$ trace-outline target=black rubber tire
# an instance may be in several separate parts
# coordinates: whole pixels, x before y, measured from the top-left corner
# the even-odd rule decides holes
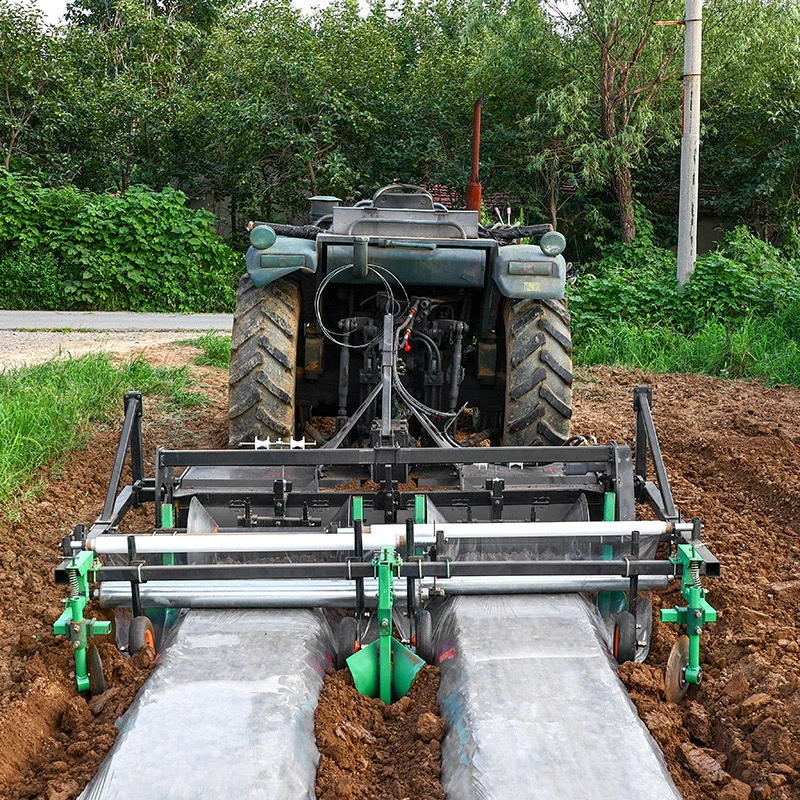
[[[336,632],[335,641],[335,646],[336,650],[335,655],[336,669],[343,669],[346,665],[346,659],[355,652],[355,646],[357,639],[357,620],[351,617],[345,617],[339,624]]]
[[[291,437],[295,431],[295,397],[296,361],[300,311],[300,296],[298,283],[293,278],[283,278],[260,288],[254,286],[248,274],[241,278],[234,315],[231,346],[231,361],[229,383],[229,446],[234,447],[243,442],[252,442],[257,435],[261,439]]]
[[[635,660],[637,645],[636,623],[632,613],[625,611],[617,615],[615,623],[613,647],[613,654],[616,660],[620,664]]]
[[[432,620],[430,612],[425,609],[419,609],[416,615],[416,654],[427,663],[432,664],[434,659],[432,630]]]
[[[94,644],[89,643],[86,648],[86,652],[87,670],[90,682],[89,695],[94,696],[102,694],[106,691],[106,684],[101,659],[97,648]]]
[[[570,421],[572,414],[572,346],[570,330],[570,316],[566,307],[566,300],[523,300],[505,300],[503,312],[506,335],[506,393],[502,443],[505,446],[543,446],[563,444],[570,437]]]
[[[134,618],[131,622],[129,629],[128,649],[128,653],[132,655],[142,651],[145,647],[149,646],[155,649],[155,633],[153,625],[151,621],[148,617],[142,615]]]

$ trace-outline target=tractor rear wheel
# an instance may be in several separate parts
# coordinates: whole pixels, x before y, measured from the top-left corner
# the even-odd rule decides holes
[[[572,346],[570,330],[570,319],[565,300],[505,300],[503,312],[506,335],[506,395],[502,445],[507,446],[533,446],[562,445],[569,437],[572,412]]]
[[[300,310],[300,296],[298,283],[290,278],[283,278],[263,287],[255,287],[249,275],[241,277],[235,309],[232,336],[229,387],[229,445],[234,447],[243,442],[259,439],[292,437],[295,429],[295,398],[296,360]]]

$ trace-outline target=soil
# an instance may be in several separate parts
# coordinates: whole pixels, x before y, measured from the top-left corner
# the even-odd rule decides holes
[[[440,717],[436,696],[439,684],[439,668],[426,664],[415,678],[408,695],[389,706],[376,699],[361,696],[355,688],[349,671],[328,669],[315,716],[315,733],[320,756],[316,787],[317,800],[400,800],[407,797],[416,800],[443,800],[444,796],[440,781],[441,763],[440,743],[445,731],[445,721]]]
[[[703,636],[704,684],[691,688],[682,706],[669,706],[663,698],[663,670],[677,630],[657,620],[659,606],[683,604],[678,590],[655,595],[652,651],[647,663],[624,665],[619,671],[643,719],[664,752],[671,773],[686,800],[765,798],[791,800],[800,797],[800,514],[800,389],[688,375],[655,376],[630,371],[595,369],[582,373],[576,383],[574,433],[608,441],[633,442],[632,387],[643,382],[654,388],[654,413],[675,498],[685,517],[701,516],[705,525],[704,538],[723,563],[722,578],[709,582],[709,600],[721,613]],[[41,476],[49,483],[45,494],[11,522],[0,522],[0,585],[4,588],[0,624],[0,799],[73,800],[91,777],[116,736],[115,723],[147,676],[155,657],[147,651],[129,660],[118,654],[110,641],[99,643],[108,676],[109,691],[91,704],[77,695],[70,671],[73,657],[65,640],[51,635],[52,622],[61,613],[64,591],[52,583],[52,572],[59,560],[59,540],[77,522],[91,523],[101,509],[121,420],[95,431],[90,444]],[[342,672],[327,676],[323,696],[334,696],[338,717],[324,701],[317,719],[330,713],[318,788],[321,797],[442,797],[435,780],[439,764],[432,755],[426,760],[433,782],[418,790],[409,780],[404,755],[437,751],[438,739],[417,738],[418,722],[426,712],[436,716],[433,676],[419,685],[430,706],[412,698],[395,719],[398,702],[386,712],[373,701],[358,697]],[[145,400],[145,453],[151,457],[156,442],[175,447],[224,447],[226,376],[223,371],[195,369],[213,404],[181,413]],[[369,789],[350,781],[348,759],[366,758],[372,748]],[[147,354],[163,364],[190,358],[191,349],[167,348]],[[402,755],[401,761],[380,761],[389,752]]]
[[[108,688],[105,693],[88,701],[78,694],[74,682],[74,660],[67,640],[52,634],[52,624],[63,609],[64,588],[53,584],[53,571],[60,561],[60,539],[78,522],[90,523],[100,514],[119,436],[120,420],[96,430],[85,449],[75,452],[39,476],[48,486],[33,504],[19,509],[15,520],[0,520],[0,584],[3,598],[0,619],[0,799],[42,798],[46,800],[73,800],[82,790],[117,737],[116,719],[126,710],[157,658],[150,648],[129,659],[119,653],[111,636],[93,638],[101,654]],[[197,388],[212,400],[212,405],[186,411],[174,411],[158,400],[145,398],[143,430],[149,475],[156,443],[177,447],[220,447],[226,444],[225,415],[227,376],[221,371],[196,368]],[[159,363],[187,363],[194,348],[162,347],[152,350],[153,360]],[[107,613],[90,603],[86,617],[110,618]]]
[[[684,375],[655,375],[595,368],[582,376],[576,392],[575,434],[594,435],[600,441],[633,442],[632,386],[648,383],[654,390],[653,412],[675,500],[685,518],[700,516],[705,524],[703,538],[723,564],[720,580],[706,580],[709,602],[720,611],[718,622],[707,626],[702,645],[703,684],[690,689],[681,707],[665,703],[663,671],[677,633],[676,626],[658,622],[658,608],[685,605],[678,589],[653,595],[654,624],[651,652],[646,664],[623,664],[619,672],[648,728],[662,749],[674,780],[687,800],[763,798],[794,800],[800,796],[800,632],[800,389],[783,385],[769,389],[755,383]]]

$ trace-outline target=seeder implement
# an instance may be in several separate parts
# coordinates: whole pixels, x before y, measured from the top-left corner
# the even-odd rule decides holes
[[[370,448],[265,449],[210,451],[157,450],[155,477],[145,478],[141,444],[141,396],[127,394],[125,424],[103,514],[88,531],[79,526],[63,543],[64,559],[55,575],[73,590],[55,630],[74,642],[78,691],[91,691],[85,660],[97,658],[87,637],[108,631],[111,624],[82,619],[91,580],[103,605],[131,607],[135,621],[163,606],[236,607],[338,606],[350,611],[337,630],[336,664],[348,664],[360,692],[391,702],[404,695],[424,661],[433,659],[431,616],[449,595],[590,592],[608,634],[608,650],[621,662],[646,655],[648,606],[641,593],[680,578],[688,607],[662,610],[661,619],[687,629],[669,662],[668,698],[675,701],[701,679],[700,638],[703,626],[717,617],[701,585],[701,576],[718,576],[719,564],[700,540],[700,522],[683,522],[674,505],[650,412],[651,391],[641,386],[634,391],[637,428],[635,467],[629,448],[623,445],[483,448],[377,446]],[[129,510],[152,503],[154,525],[146,534],[125,531]],[[134,482],[120,490],[122,466],[130,452]],[[649,504],[657,520],[636,520],[636,501]],[[647,453],[655,465],[657,483],[647,480]]]

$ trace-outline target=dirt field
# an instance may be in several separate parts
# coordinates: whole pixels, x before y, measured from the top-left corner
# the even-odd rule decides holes
[[[705,538],[723,563],[723,577],[711,585],[710,602],[721,611],[719,623],[708,626],[703,649],[704,684],[691,690],[683,707],[668,706],[663,700],[663,669],[676,633],[674,626],[654,624],[653,649],[647,664],[622,667],[621,674],[644,720],[663,749],[675,782],[688,800],[755,798],[790,800],[800,797],[800,638],[797,631],[800,600],[800,519],[800,390],[689,376],[653,376],[600,369],[583,374],[577,387],[574,432],[631,443],[633,436],[632,386],[648,382],[655,391],[654,411],[676,500],[685,517],[701,516],[706,526]],[[65,641],[53,638],[50,625],[60,612],[63,592],[52,584],[52,570],[59,560],[58,541],[77,521],[91,522],[100,511],[118,429],[97,430],[88,449],[75,454],[49,476],[50,490],[17,521],[0,523],[0,579],[4,588],[0,629],[0,799],[35,798],[70,800],[78,795],[116,737],[115,719],[125,709],[153,665],[153,654],[146,652],[129,661],[115,653],[112,643],[100,645],[109,676],[109,691],[91,704],[76,695],[70,672],[71,654]],[[224,404],[225,374],[205,369],[200,374],[214,405],[180,415],[145,403],[146,454],[151,455],[156,443],[185,447],[220,447],[225,439]],[[168,347],[153,354],[161,362],[176,363],[190,351]],[[681,602],[678,591],[654,598],[654,608]]]

